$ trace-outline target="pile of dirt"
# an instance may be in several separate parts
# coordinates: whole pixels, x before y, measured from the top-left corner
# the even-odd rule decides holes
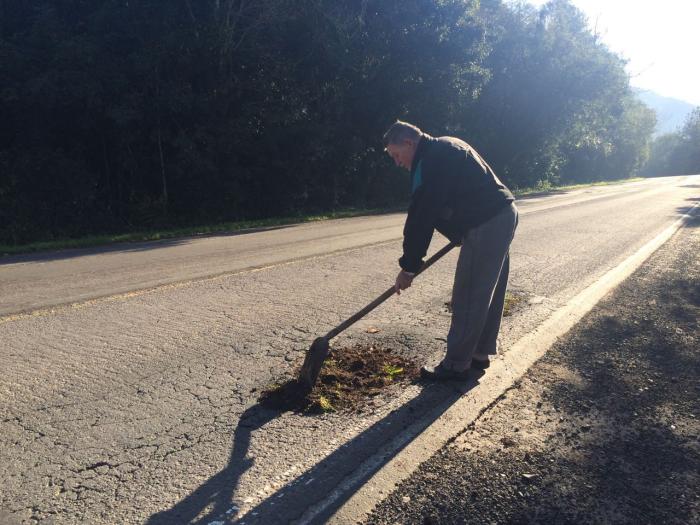
[[[390,348],[384,348],[377,345],[356,345],[348,348],[332,349],[324,363],[315,387],[311,393],[305,396],[303,386],[295,379],[271,387],[262,392],[259,400],[262,405],[276,410],[318,413],[339,411],[344,412],[360,410],[368,399],[378,395],[382,390],[392,385],[414,382],[419,376],[419,366],[411,360],[398,354]]]

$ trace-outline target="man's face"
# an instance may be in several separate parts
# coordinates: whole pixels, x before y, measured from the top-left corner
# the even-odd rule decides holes
[[[397,166],[410,170],[412,165],[413,158],[417,147],[417,143],[409,139],[407,139],[397,144],[389,144],[386,148],[387,153],[391,156]]]

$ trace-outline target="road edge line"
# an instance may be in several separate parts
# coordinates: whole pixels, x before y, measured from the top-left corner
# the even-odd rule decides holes
[[[504,357],[495,360],[478,386],[465,394],[429,426],[421,431],[421,422],[416,423],[394,439],[361,465],[322,501],[307,509],[296,523],[310,523],[327,512],[331,506],[349,492],[354,491],[353,495],[328,518],[327,523],[338,525],[358,524],[405,479],[409,477],[419,466],[447,443],[457,436],[491,406],[561,337],[577,324],[598,302],[626,279],[677,232],[694,215],[699,203],[617,266],[610,270],[552,314],[548,319],[515,343]],[[354,490],[358,482],[373,471],[377,471],[358,489]],[[385,458],[397,450],[401,451],[380,468]]]

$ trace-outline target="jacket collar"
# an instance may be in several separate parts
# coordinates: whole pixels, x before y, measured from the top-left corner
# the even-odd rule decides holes
[[[425,152],[434,141],[438,140],[428,134],[424,133],[421,137],[418,144],[412,161],[411,170],[411,175],[415,172],[417,166]]]

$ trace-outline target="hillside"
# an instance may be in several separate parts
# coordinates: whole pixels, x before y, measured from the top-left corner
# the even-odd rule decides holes
[[[693,105],[684,101],[677,99],[663,96],[651,91],[639,89],[635,89],[638,96],[643,102],[657,113],[657,125],[655,131],[655,135],[673,132],[683,125],[687,117],[694,107]]]

